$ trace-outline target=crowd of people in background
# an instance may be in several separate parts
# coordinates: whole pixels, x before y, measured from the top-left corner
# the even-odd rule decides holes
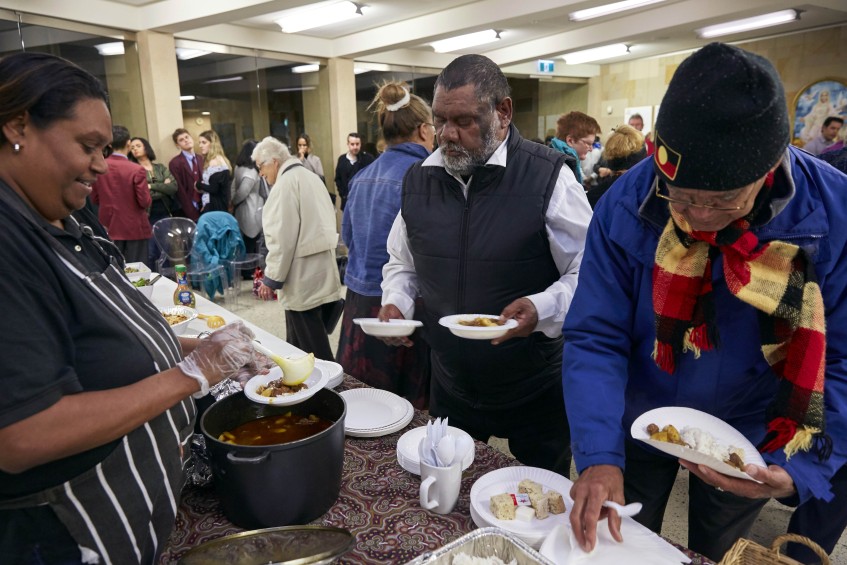
[[[42,289],[71,316],[92,304],[89,285],[113,304],[131,303],[138,312],[94,320],[120,337],[86,340],[57,331],[56,313],[43,306],[33,313],[19,301],[9,311],[65,347],[60,356],[34,349],[26,365],[5,360],[4,370],[26,383],[33,366],[44,366],[43,383],[27,384],[0,405],[0,476],[8,481],[4,492],[27,500],[41,489],[62,499],[54,481],[41,465],[57,463],[59,480],[76,485],[80,470],[105,459],[119,480],[148,481],[149,468],[130,478],[109,452],[117,442],[136,443],[146,422],[167,452],[169,468],[181,468],[174,447],[193,425],[194,405],[186,397],[236,373],[252,360],[249,329],[232,323],[208,340],[177,340],[114,267],[119,260],[155,263],[161,253],[151,237],[154,224],[171,217],[229,219],[241,253],[261,254],[265,264],[256,276],[256,296],[279,301],[284,309],[287,342],[323,360],[338,360],[348,375],[405,397],[481,441],[501,436],[519,461],[569,476],[572,460],[578,469],[571,520],[577,542],[590,551],[602,526],[620,540],[620,518],[600,508],[604,500],[645,504],[637,520],[658,532],[679,463],[639,447],[625,432],[635,417],[652,407],[690,403],[732,424],[761,447],[769,467],[747,470],[759,483],[730,478],[685,462],[691,474],[689,547],[717,560],[751,525],[767,500],[775,498],[797,507],[789,527],[831,550],[847,524],[847,429],[844,358],[845,232],[839,224],[847,185],[844,139],[844,117],[828,114],[826,99],[806,119],[802,149],[790,145],[784,90],[771,62],[735,47],[711,43],[685,60],[674,74],[652,132],[637,113],[604,135],[598,120],[578,110],[563,112],[547,142],[525,139],[514,124],[509,82],[494,61],[479,55],[460,55],[437,76],[431,105],[401,81],[380,84],[371,106],[383,147],[376,156],[364,151],[362,135],[352,131],[334,169],[334,192],[309,137],[245,139],[232,166],[213,128],[194,136],[182,127],[172,132],[177,154],[165,166],[148,140],[110,122],[105,93],[94,78],[59,57],[23,53],[0,60],[1,77],[25,77],[8,88],[31,91],[0,108],[0,198],[4,204],[7,261],[22,265],[32,253],[43,272],[60,272]],[[74,517],[70,533],[51,511],[1,508],[18,521],[19,540],[2,537],[2,545],[64,559],[78,549],[74,540],[104,535],[116,556],[127,550],[106,519],[89,526]],[[464,342],[438,323],[444,315],[488,311],[518,324],[493,342]],[[166,540],[180,481],[177,471],[155,481],[153,502],[120,496],[110,503],[154,514],[150,529]],[[421,319],[425,327],[408,337],[379,339],[363,334],[354,318]],[[104,359],[74,359],[75,347],[122,350],[127,341],[139,363],[116,383]],[[47,447],[25,454],[10,429],[38,435],[47,412],[56,415],[52,429],[73,447]],[[140,390],[145,402],[118,416],[93,389],[122,402]],[[50,72],[66,77],[69,90],[62,95],[43,87]],[[344,304],[338,350],[330,346],[333,312]],[[84,426],[67,425],[81,409],[92,411]],[[23,275],[7,285],[10,293],[31,286]],[[756,110],[757,119],[743,132],[733,126]],[[346,271],[339,273],[339,242],[347,248]],[[159,552],[155,540],[138,549],[145,557]],[[53,156],[56,139],[75,147]],[[84,486],[82,507],[98,498]],[[53,112],[42,116],[41,98],[49,101]],[[103,271],[83,281],[74,272]],[[703,95],[723,91],[720,104]],[[748,77],[753,74],[759,89],[751,93]],[[722,74],[708,71],[720,59]],[[31,237],[32,225],[48,235]],[[56,392],[44,398],[40,384]],[[336,213],[342,211],[340,241]]]

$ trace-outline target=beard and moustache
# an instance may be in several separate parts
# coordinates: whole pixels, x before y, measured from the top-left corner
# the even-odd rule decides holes
[[[476,167],[484,165],[499,146],[501,142],[497,137],[498,118],[496,112],[492,112],[487,124],[482,127],[483,135],[483,144],[475,150],[469,150],[456,143],[446,142],[440,146],[445,169],[454,176],[467,177],[472,175]],[[457,156],[449,155],[446,151],[453,151],[461,154]]]

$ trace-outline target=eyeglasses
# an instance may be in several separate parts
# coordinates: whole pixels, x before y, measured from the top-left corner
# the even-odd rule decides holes
[[[579,139],[576,140],[576,141],[588,147],[592,147],[595,141],[594,137],[591,138]]]
[[[664,181],[658,180],[655,184],[655,192],[656,196],[671,203],[693,208],[703,208],[718,211],[723,211],[730,212],[742,210],[748,205],[749,199],[752,192],[748,192],[747,198],[739,206],[725,206],[709,204],[702,204],[696,203],[686,200],[675,198],[667,194],[663,194],[661,190],[668,191],[668,187]],[[738,198],[738,194],[728,200],[734,200]]]

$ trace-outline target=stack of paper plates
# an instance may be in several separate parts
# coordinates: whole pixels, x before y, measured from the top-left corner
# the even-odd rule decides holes
[[[365,388],[344,391],[340,393],[347,405],[347,414],[345,418],[345,433],[350,436],[357,437],[378,437],[396,432],[407,426],[414,416],[414,409],[411,403],[395,394],[381,389]]]
[[[420,475],[420,458],[418,449],[421,440],[426,436],[427,426],[421,426],[404,433],[399,439],[397,445],[397,456],[398,462],[402,468],[416,475]],[[475,445],[473,449],[469,450],[462,462],[462,471],[466,469],[473,463],[475,455]],[[456,438],[460,436],[466,436],[472,440],[471,436],[461,429],[452,426],[448,426],[448,434]]]
[[[315,362],[316,366],[320,367],[328,376],[328,381],[325,387],[328,388],[335,388],[343,382],[344,378],[343,367],[339,364],[334,362],[318,359]]]

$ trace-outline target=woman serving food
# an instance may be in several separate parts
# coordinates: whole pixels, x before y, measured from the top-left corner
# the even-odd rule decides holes
[[[173,526],[196,410],[191,397],[208,393],[208,387],[231,375],[252,359],[252,333],[241,324],[230,324],[204,341],[177,339],[161,314],[123,275],[123,259],[108,239],[94,236],[103,228],[82,209],[96,177],[106,172],[103,150],[112,138],[106,91],[95,77],[64,59],[41,53],[17,53],[0,60],[0,214],[4,228],[0,233],[0,291],[4,296],[4,323],[0,332],[0,388],[0,561],[20,563],[150,563],[156,560]]]

